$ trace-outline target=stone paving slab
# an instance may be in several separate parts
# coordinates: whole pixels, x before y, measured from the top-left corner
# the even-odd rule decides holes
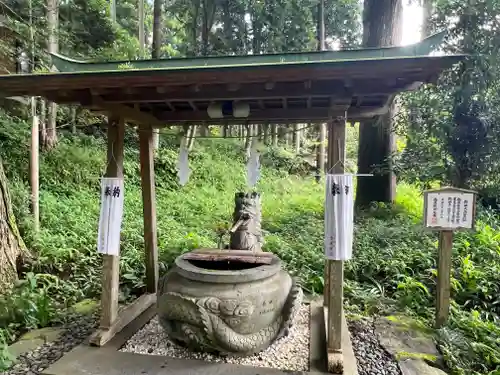
[[[375,322],[376,332],[378,333],[380,343],[398,362],[403,375],[447,375],[441,368],[445,366],[441,354],[436,347],[431,329],[422,326],[416,321],[409,317],[401,316],[391,316],[379,318]]]
[[[8,349],[9,352],[16,357],[20,355],[35,349],[44,344],[50,342],[56,341],[60,336],[63,331],[63,329],[55,327],[48,327],[30,331],[25,334],[18,339],[18,341],[9,346]]]
[[[118,351],[130,337],[147,323],[157,313],[153,307],[147,310],[137,318],[104,347],[91,347],[87,341],[71,351],[42,373],[46,375],[237,375],[283,375],[287,374],[333,375],[322,372],[326,365],[325,359],[323,354],[324,346],[321,341],[315,342],[323,338],[319,330],[323,324],[322,307],[320,306],[311,311],[311,354],[311,372],[302,372],[284,371],[276,369],[238,365],[223,363],[216,363],[199,360],[176,359],[167,357],[123,352]]]
[[[276,369],[260,368],[228,364],[223,364],[194,360],[186,360],[166,358],[162,356],[145,355],[130,353],[119,352],[111,348],[97,348],[84,345],[76,348],[47,370],[42,373],[46,375],[236,375],[279,375],[302,374],[321,375],[321,373],[280,371]]]

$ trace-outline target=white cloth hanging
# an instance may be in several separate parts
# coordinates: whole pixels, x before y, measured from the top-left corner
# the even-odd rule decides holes
[[[124,195],[124,187],[123,178],[115,178],[103,177],[101,181],[101,207],[98,231],[97,248],[98,252],[104,254],[118,256],[120,252],[120,238],[123,213]]]
[[[253,188],[257,183],[260,177],[260,154],[258,148],[257,142],[254,141],[252,145],[249,159],[247,163],[247,183],[248,187]]]
[[[325,216],[325,255],[327,259],[334,260],[348,260],[352,258],[353,235],[354,221],[354,195],[353,176],[346,174],[326,174],[326,181]]]
[[[186,143],[186,138],[184,137],[182,138],[180,147],[178,163],[177,162],[178,174],[179,182],[182,187],[188,182],[191,172],[189,166],[188,153],[188,149]]]

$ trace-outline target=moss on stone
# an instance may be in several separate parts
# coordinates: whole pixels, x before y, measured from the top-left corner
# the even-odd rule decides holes
[[[71,307],[71,311],[80,314],[87,315],[93,313],[99,306],[99,302],[91,299],[85,299],[75,304]]]
[[[404,352],[397,352],[395,356],[398,361],[405,359],[419,359],[430,362],[435,362],[438,360],[437,356],[431,354],[423,353],[414,353],[406,352],[402,351]]]
[[[411,330],[422,334],[427,337],[433,336],[435,330],[425,325],[425,323],[415,319],[413,319],[407,316],[396,315],[386,316],[386,319],[395,324],[398,329],[405,330]]]

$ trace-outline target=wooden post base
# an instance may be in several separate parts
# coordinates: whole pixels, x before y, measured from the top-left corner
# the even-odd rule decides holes
[[[339,375],[358,375],[357,364],[352,345],[346,319],[344,314],[342,314],[342,349],[338,351],[329,351],[327,344],[326,351],[328,370],[329,373]],[[328,307],[323,307],[326,341],[324,342],[328,343]]]
[[[114,336],[120,332],[130,323],[151,306],[156,303],[156,294],[145,294],[136,299],[134,302],[124,307],[118,312],[118,316],[108,329],[102,327],[92,334],[90,338],[90,344],[96,346],[102,346],[111,340]]]

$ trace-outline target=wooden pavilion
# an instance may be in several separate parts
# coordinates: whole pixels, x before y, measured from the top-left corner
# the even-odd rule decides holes
[[[133,123],[139,129],[140,158],[144,216],[144,231],[147,293],[125,308],[118,310],[119,268],[119,256],[103,255],[103,268],[100,329],[91,338],[93,345],[102,346],[139,315],[155,303],[158,281],[158,264],[153,147],[153,129],[167,126],[193,124],[227,123],[238,124],[266,122],[281,123],[308,122],[328,123],[328,169],[342,174],[345,149],[345,125],[347,120],[356,121],[371,118],[387,112],[394,96],[401,92],[416,89],[420,84],[435,82],[442,71],[464,58],[462,55],[444,56],[430,56],[431,52],[443,41],[444,33],[430,37],[415,45],[403,47],[246,56],[210,57],[112,62],[80,62],[56,55],[51,56],[58,72],[54,73],[0,76],[0,93],[3,97],[24,96],[40,96],[57,103],[78,105],[109,115],[107,177],[122,177],[124,131],[125,123]],[[325,298],[327,349],[330,367],[342,362],[342,335],[347,335],[343,314],[343,261],[328,261],[325,270]],[[207,110],[210,104],[228,101],[247,103],[250,110],[247,117],[241,119],[226,115],[222,120],[211,118]]]

